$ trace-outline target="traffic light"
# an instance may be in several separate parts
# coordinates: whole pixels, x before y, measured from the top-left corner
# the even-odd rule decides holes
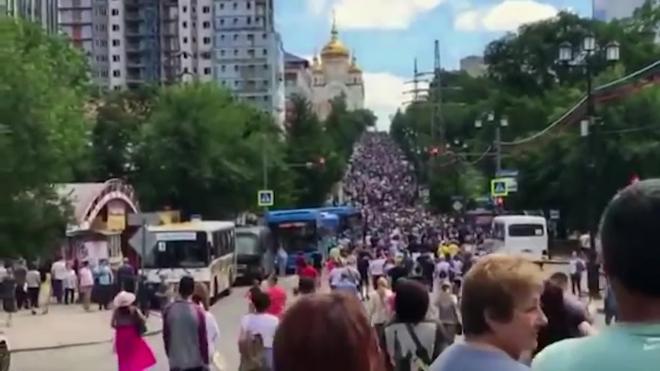
[[[318,165],[322,167],[325,166],[326,161],[325,157],[320,157],[318,160]]]
[[[633,174],[633,176],[631,178],[630,183],[631,185],[640,182],[640,179],[638,175],[637,174]]]
[[[504,205],[504,198],[502,197],[497,197],[495,200],[496,205],[500,207]]]
[[[431,156],[438,156],[440,153],[440,149],[437,147],[432,147],[429,152]]]

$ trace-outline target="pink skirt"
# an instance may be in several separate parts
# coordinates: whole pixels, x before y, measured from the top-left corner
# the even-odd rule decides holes
[[[153,352],[143,338],[139,335],[135,326],[122,326],[115,329],[115,350],[117,354],[118,360],[119,371],[143,371],[151,367],[157,363]]]

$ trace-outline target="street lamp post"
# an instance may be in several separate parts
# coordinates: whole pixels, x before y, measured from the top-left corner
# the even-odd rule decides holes
[[[596,148],[595,144],[598,136],[598,126],[595,121],[596,117],[595,102],[593,92],[593,61],[595,57],[604,57],[607,62],[617,62],[620,58],[620,44],[616,41],[608,43],[603,47],[598,47],[596,38],[592,34],[588,34],[584,39],[578,53],[574,53],[574,46],[569,42],[564,42],[559,45],[559,53],[558,58],[560,62],[570,67],[583,67],[585,72],[587,87],[587,106],[586,119],[581,122],[581,137],[586,138],[587,152],[587,190],[586,194],[587,202],[587,225],[589,229],[590,243],[590,247],[593,252],[596,249],[595,238],[598,222],[596,212],[596,207],[594,193],[595,186],[594,181],[597,169],[596,163],[597,161]]]
[[[493,148],[495,152],[495,167],[496,171],[495,176],[496,177],[501,173],[502,169],[502,162],[501,129],[509,126],[508,118],[502,117],[499,121],[496,121],[496,116],[494,112],[489,112],[486,117],[486,122],[491,125],[494,125],[495,129],[493,144]],[[475,128],[482,129],[484,125],[483,119],[477,119],[475,122]]]

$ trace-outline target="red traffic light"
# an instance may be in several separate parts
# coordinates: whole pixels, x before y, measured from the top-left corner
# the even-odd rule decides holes
[[[324,157],[320,157],[318,160],[318,164],[321,166],[324,166],[326,162],[326,161]]]
[[[497,197],[495,200],[496,205],[498,206],[502,206],[504,203],[504,198],[500,197]]]
[[[440,152],[439,148],[437,147],[432,147],[430,150],[430,154],[433,156],[437,156]]]
[[[640,180],[639,176],[635,174],[631,177],[630,184],[635,184],[639,182],[640,182]]]

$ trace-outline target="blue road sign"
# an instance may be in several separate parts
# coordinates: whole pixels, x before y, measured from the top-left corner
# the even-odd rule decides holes
[[[496,197],[504,197],[508,196],[507,181],[504,179],[493,179],[491,182],[491,196],[495,198]]]
[[[270,207],[274,205],[274,192],[271,190],[262,190],[258,191],[258,206],[261,207]]]

